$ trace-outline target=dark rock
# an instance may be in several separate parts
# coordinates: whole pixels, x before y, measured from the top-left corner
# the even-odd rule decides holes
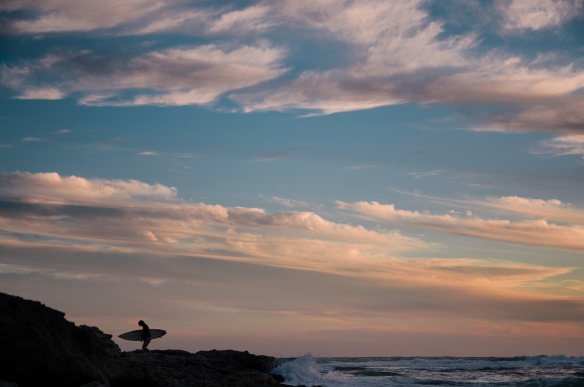
[[[89,353],[92,362],[102,368],[109,360],[113,356],[117,356],[121,354],[121,350],[117,344],[112,339],[112,335],[106,334],[97,328],[84,325],[78,326],[90,339]]]
[[[191,386],[198,387],[240,386],[242,387],[281,386],[280,382],[272,376],[262,371],[274,358],[253,355],[246,352],[228,351],[202,351],[195,354],[178,350],[156,350],[145,352],[137,350],[132,352],[125,352],[120,356],[113,358],[106,370],[110,378],[111,387],[128,387],[139,386],[170,387]]]
[[[276,380],[280,382],[284,382],[285,380],[283,376],[276,374],[271,374],[270,372],[270,376]]]
[[[238,367],[245,369],[253,370],[261,372],[268,372],[276,366],[276,359],[272,357],[260,355],[253,355],[246,351],[242,352],[230,350],[212,350],[210,351],[199,351],[196,354],[208,359],[210,363],[219,368],[224,368],[227,370],[234,370]]]
[[[0,380],[0,387],[56,386],[63,387],[213,387],[233,386],[238,387],[280,387],[283,380],[281,376],[267,373],[277,365],[276,358],[229,350],[216,350],[193,353],[181,350],[162,350],[122,352],[112,340],[112,336],[104,333],[96,327],[82,326],[78,327],[65,319],[63,313],[47,307],[40,303],[0,293]]]
[[[27,300],[20,297],[0,293],[0,349],[0,379],[18,383],[20,387],[51,385],[78,387],[89,382],[98,381],[107,386],[108,382],[103,372],[92,362],[92,358],[99,362],[106,361],[95,351],[93,338],[86,332],[64,318],[65,314],[45,306],[39,302]]]

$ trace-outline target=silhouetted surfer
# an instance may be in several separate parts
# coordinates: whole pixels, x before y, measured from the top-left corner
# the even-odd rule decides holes
[[[147,347],[152,339],[151,336],[150,330],[147,324],[142,320],[140,320],[137,324],[143,328],[142,337],[141,341],[143,341],[142,349],[145,351],[149,351]]]

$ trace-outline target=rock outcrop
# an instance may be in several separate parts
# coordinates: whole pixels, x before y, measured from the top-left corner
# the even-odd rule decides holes
[[[178,387],[185,386],[208,387],[239,386],[243,387],[268,386],[281,386],[280,381],[268,374],[270,362],[275,360],[266,356],[256,356],[246,352],[228,351],[202,351],[195,354],[179,350],[154,350],[149,352],[138,351],[124,352],[119,356],[113,358],[111,364],[107,369],[112,387],[146,386],[151,387]]]
[[[97,381],[107,386],[109,385],[107,377],[98,366],[106,361],[99,349],[99,345],[92,335],[65,319],[63,313],[45,306],[39,302],[27,300],[23,298],[0,293],[0,379],[9,382],[17,382],[20,387],[48,385],[59,385],[65,387],[78,387],[86,383]]]
[[[164,350],[121,352],[119,347],[111,340],[111,336],[96,328],[83,325],[78,327],[64,318],[65,314],[45,306],[39,302],[27,300],[18,297],[0,293],[0,387],[58,386],[69,387],[178,387],[186,386],[205,387],[231,386],[252,387],[282,386],[283,379],[277,375],[270,375],[269,371],[276,365],[276,358],[231,350],[217,351],[201,351],[194,354],[180,350]]]

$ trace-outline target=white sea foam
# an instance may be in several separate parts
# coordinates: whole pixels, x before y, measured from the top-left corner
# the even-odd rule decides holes
[[[308,386],[321,385],[326,383],[327,386],[332,384],[337,385],[348,379],[342,373],[330,371],[324,366],[317,363],[314,357],[310,354],[306,354],[291,361],[284,363],[272,370],[272,373],[279,374],[285,378],[285,383],[297,385],[302,384]]]
[[[280,375],[284,377],[286,383],[301,384],[311,383],[316,385],[321,379],[321,368],[317,365],[313,356],[309,354],[307,354],[285,363],[272,370],[272,373]]]

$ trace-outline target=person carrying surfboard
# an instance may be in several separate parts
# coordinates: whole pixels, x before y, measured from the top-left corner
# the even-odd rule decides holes
[[[138,325],[142,327],[142,334],[141,341],[143,342],[142,349],[143,350],[147,352],[149,352],[149,348],[148,350],[147,347],[151,341],[152,337],[151,336],[150,330],[147,324],[142,320],[138,321]]]

